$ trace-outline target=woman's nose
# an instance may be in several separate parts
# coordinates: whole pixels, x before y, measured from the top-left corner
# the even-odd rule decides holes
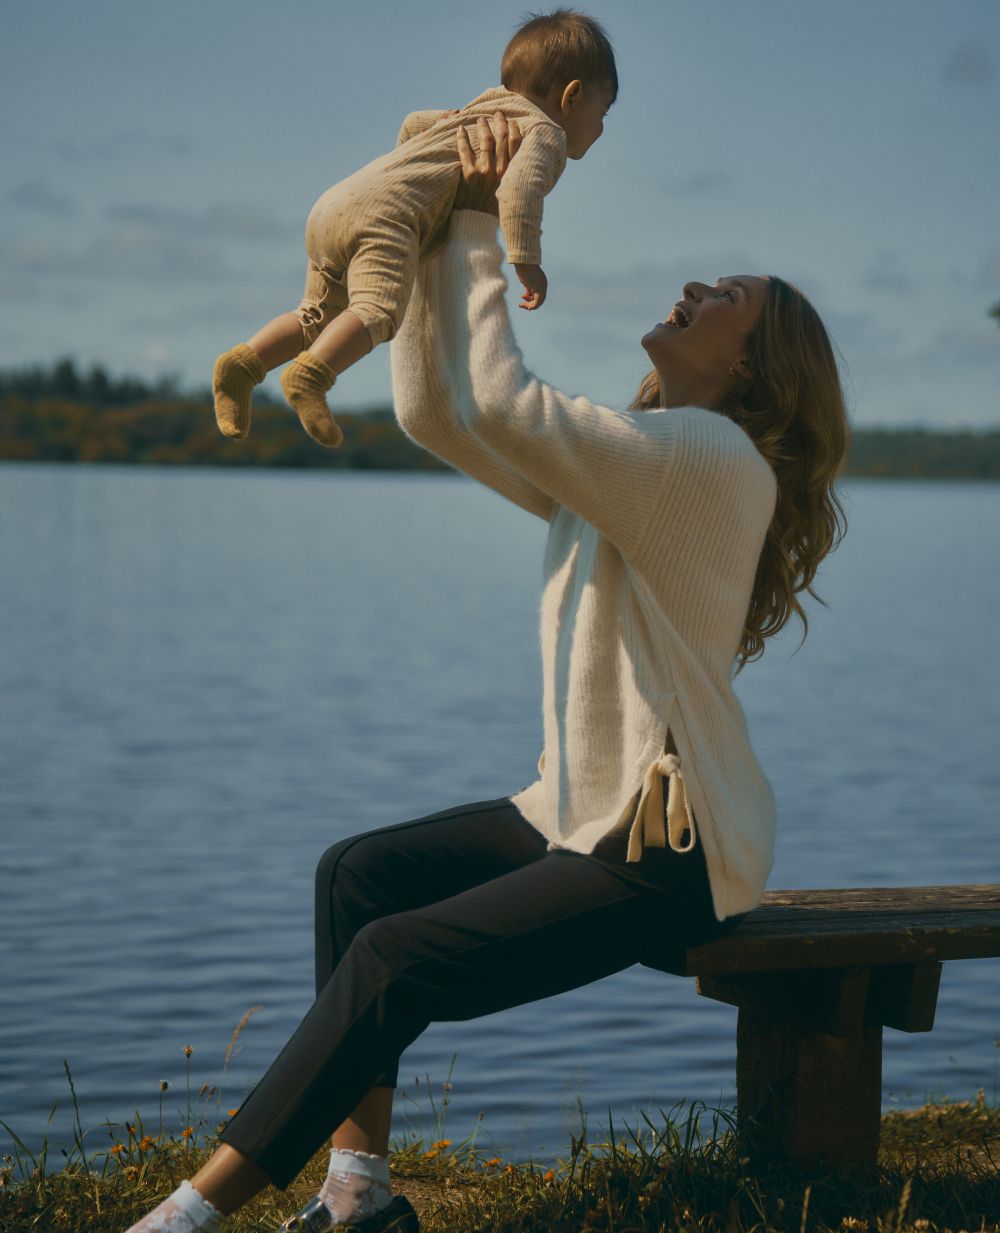
[[[696,301],[700,299],[703,293],[707,289],[707,285],[699,282],[690,282],[685,284],[683,289],[685,298],[689,298]]]

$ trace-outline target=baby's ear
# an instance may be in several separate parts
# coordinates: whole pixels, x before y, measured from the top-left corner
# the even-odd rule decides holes
[[[584,90],[583,83],[578,79],[574,79],[567,84],[562,92],[560,103],[561,110],[567,110],[573,108],[582,101],[582,97]]]

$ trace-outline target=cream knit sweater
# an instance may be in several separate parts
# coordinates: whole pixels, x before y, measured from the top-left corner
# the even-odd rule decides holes
[[[640,411],[611,409],[553,388],[526,371],[512,334],[495,216],[457,210],[443,245],[421,261],[409,311],[391,346],[393,392],[399,423],[409,438],[549,523],[541,611],[544,746],[537,780],[511,798],[519,812],[556,847],[587,853],[615,826],[629,827],[628,860],[638,860],[644,844],[686,851],[697,835],[703,845],[717,920],[758,906],[773,862],[776,819],[773,791],[750,745],[745,717],[731,683],[759,556],[778,495],[774,473],[741,428],[721,414],[694,407]],[[668,726],[678,753],[665,753]],[[663,776],[669,785],[664,829]]]

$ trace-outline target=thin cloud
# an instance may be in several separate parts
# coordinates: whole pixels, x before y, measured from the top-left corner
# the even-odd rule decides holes
[[[586,267],[577,267],[560,273],[558,286],[554,279],[550,296],[566,297],[564,302],[574,311],[633,312],[649,304],[666,316],[670,306],[683,296],[684,284],[689,281],[702,281],[711,285],[719,278],[754,270],[759,265],[741,251],[714,253],[709,257],[694,254],[688,258],[659,266],[642,265],[619,271],[601,271]]]
[[[974,260],[963,268],[953,269],[947,276],[951,286],[957,289],[992,295],[994,300],[1000,296],[1000,247],[995,247],[981,254],[978,260]]]
[[[885,319],[870,311],[846,310],[828,306],[821,316],[834,344],[850,359],[863,355],[873,355],[885,359],[904,344],[904,337],[898,326],[888,324]]]
[[[273,239],[282,240],[302,232],[303,226],[299,222],[292,226],[259,209],[216,205],[199,210],[142,203],[122,203],[106,206],[104,212],[106,217],[116,222],[134,224],[172,234],[254,241]]]
[[[717,168],[698,171],[679,177],[668,177],[664,182],[664,188],[669,192],[681,195],[710,194],[720,192],[730,187],[733,183],[733,174]]]
[[[1000,246],[983,255],[975,276],[975,285],[987,288],[992,288],[1000,292]]]
[[[980,86],[991,82],[997,73],[997,67],[990,53],[980,42],[970,40],[958,46],[947,60],[943,72],[944,81],[949,85],[966,86]]]
[[[39,176],[34,176],[23,181],[8,193],[7,200],[14,206],[36,213],[44,213],[56,216],[67,217],[78,213],[77,207],[71,198],[53,188],[49,181]]]
[[[62,288],[68,278],[78,287],[87,279],[93,291],[107,283],[127,282],[145,286],[150,300],[155,300],[163,287],[212,284],[221,276],[233,281],[237,276],[219,253],[218,246],[183,237],[168,237],[152,242],[148,233],[139,227],[122,226],[75,250],[46,243],[13,245],[6,255],[4,273],[13,278],[56,278]]]
[[[887,252],[880,255],[874,264],[862,277],[862,284],[873,291],[891,294],[908,294],[914,291],[915,285],[902,266],[896,254]]]
[[[144,157],[152,162],[163,156],[182,157],[191,154],[195,149],[195,144],[190,138],[176,134],[153,134],[133,129],[92,139],[71,140],[63,139],[53,145],[61,157],[75,161],[112,160],[127,158],[133,162]]]
[[[943,330],[934,340],[933,345],[925,352],[929,363],[938,365],[942,362],[963,366],[986,366],[1000,372],[1000,342],[997,337],[997,330],[983,313],[983,319]]]

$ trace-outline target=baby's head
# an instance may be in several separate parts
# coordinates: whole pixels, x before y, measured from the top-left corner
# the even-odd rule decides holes
[[[612,46],[602,26],[593,19],[574,10],[557,9],[548,15],[533,15],[520,26],[505,50],[501,65],[501,83],[507,89],[523,95],[542,109],[566,131],[568,158],[580,159],[603,132],[603,117],[618,95],[618,78]]]

